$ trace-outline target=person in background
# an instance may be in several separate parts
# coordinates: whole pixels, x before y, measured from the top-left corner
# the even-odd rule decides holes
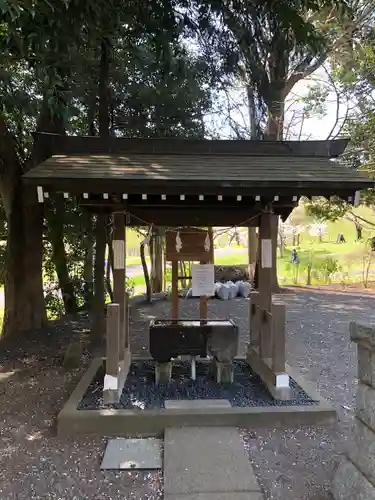
[[[298,282],[298,276],[299,262],[299,258],[295,248],[292,252],[291,255],[291,261],[294,266],[293,267],[293,280],[294,284],[297,284]]]
[[[296,249],[293,249],[291,256],[291,262],[294,264],[299,264],[299,259],[298,255],[296,251]]]

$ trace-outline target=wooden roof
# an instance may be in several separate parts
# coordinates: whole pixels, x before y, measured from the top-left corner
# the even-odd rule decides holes
[[[324,186],[347,186],[355,190],[374,186],[374,182],[357,172],[329,159],[317,157],[257,156],[200,155],[192,154],[177,155],[153,154],[115,154],[103,155],[55,155],[25,174],[24,179],[36,183],[46,183],[58,187],[61,181],[76,182],[77,186],[82,181],[93,188],[107,184],[111,181],[123,184],[122,189],[128,188],[132,192],[137,188],[139,193],[148,186],[164,185],[166,191],[173,186],[197,187],[223,190],[236,188],[254,191],[259,188],[272,187],[295,189],[307,188],[324,189]],[[66,182],[60,187],[68,188]]]
[[[52,134],[36,134],[36,143],[46,155],[46,160],[23,175],[24,183],[34,189],[40,202],[48,198],[51,191],[63,192],[65,197],[78,196],[80,203],[91,210],[126,210],[130,224],[139,225],[142,221],[166,226],[187,225],[237,225],[248,220],[246,225],[257,224],[256,218],[267,205],[272,204],[274,212],[286,219],[301,196],[338,196],[350,202],[354,201],[356,191],[375,186],[375,182],[331,159],[342,155],[348,140],[271,142],[263,141],[226,141],[158,139],[151,140],[60,136]]]
[[[47,157],[54,155],[119,154],[123,153],[150,154],[191,154],[220,155],[224,154],[233,155],[303,156],[333,158],[342,155],[349,141],[349,139],[301,141],[270,141],[248,140],[204,140],[168,138],[158,139],[134,139],[110,137],[84,136],[71,136],[46,133],[35,133],[35,144],[45,151]]]

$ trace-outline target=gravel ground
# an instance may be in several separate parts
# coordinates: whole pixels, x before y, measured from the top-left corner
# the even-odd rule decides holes
[[[172,382],[164,385],[155,385],[155,362],[151,360],[138,360],[131,364],[127,378],[119,403],[110,406],[111,408],[122,409],[144,409],[165,408],[165,400],[196,400],[207,399],[228,400],[232,407],[244,407],[306,405],[318,404],[305,393],[292,378],[290,383],[294,399],[287,401],[274,400],[259,376],[255,374],[244,360],[235,360],[233,364],[234,368],[234,383],[228,384],[216,384],[214,367],[212,363],[196,361],[196,380],[191,380],[191,362],[173,362]],[[78,406],[79,410],[95,410],[108,408],[103,402],[103,385],[105,373],[105,366],[101,366]]]
[[[83,318],[68,325],[62,321],[42,332],[32,332],[23,340],[17,339],[0,343],[0,405],[2,416],[0,423],[0,500],[26,499],[95,500],[158,500],[162,498],[162,478],[160,473],[149,474],[101,472],[99,466],[105,443],[100,439],[84,439],[73,442],[55,438],[54,419],[90,360],[88,341],[88,321]],[[268,500],[328,500],[333,469],[340,453],[344,448],[352,413],[348,408],[352,408],[355,389],[356,363],[355,347],[349,343],[348,324],[351,320],[375,322],[374,297],[343,294],[299,291],[283,296],[288,306],[288,362],[302,371],[306,378],[317,382],[321,394],[334,403],[340,413],[340,422],[336,425],[323,428],[312,427],[301,429],[260,431],[244,434],[246,446]],[[133,352],[147,354],[146,325],[153,317],[168,317],[171,305],[165,301],[140,308],[132,314],[132,336]],[[244,352],[247,340],[249,301],[239,299],[228,302],[210,301],[209,306],[210,316],[222,318],[235,317],[241,332],[240,354]],[[68,371],[61,366],[62,355],[68,342],[78,337],[87,345],[80,369]],[[181,317],[198,316],[198,303],[194,300],[181,302]]]
[[[67,371],[61,367],[61,361],[66,347],[70,340],[81,338],[88,345],[88,320],[82,319],[69,325],[62,322],[42,332],[33,332],[21,343],[19,339],[0,343],[0,406],[1,410],[0,433],[0,500],[7,500],[149,500],[162,500],[162,472],[145,473],[100,471],[100,463],[106,442],[101,439],[82,439],[74,442],[66,440],[57,439],[54,424],[55,418],[89,362],[90,357],[87,350],[83,356],[81,369]]]
[[[354,401],[356,386],[356,349],[349,339],[349,321],[375,323],[374,297],[366,294],[356,294],[316,291],[305,291],[297,288],[294,293],[283,294],[283,298],[287,306],[287,360],[289,364],[299,369],[305,378],[316,383],[320,393],[336,407],[339,415],[339,423],[329,426],[279,430],[258,430],[254,433],[244,432],[244,438],[249,455],[264,491],[267,500],[331,500],[330,487],[334,470],[345,448],[353,415]],[[239,354],[243,354],[248,340],[248,301],[238,299],[234,301],[222,302],[214,300],[209,303],[210,315],[224,318],[232,316],[240,327],[241,338]],[[185,317],[192,311],[198,315],[198,304],[193,301],[181,301],[181,317]],[[139,310],[139,320],[147,321],[155,316],[155,312],[146,307]],[[170,304],[165,303],[158,306],[158,317],[167,317]],[[145,344],[142,349],[147,350]]]

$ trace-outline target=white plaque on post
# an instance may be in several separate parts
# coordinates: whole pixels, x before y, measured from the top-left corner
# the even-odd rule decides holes
[[[192,264],[192,293],[194,297],[201,296],[214,296],[214,264]]]
[[[114,263],[114,269],[116,270],[125,268],[125,245],[123,240],[113,240],[112,243]]]
[[[272,240],[270,239],[262,239],[261,242],[261,262],[262,268],[272,268]]]

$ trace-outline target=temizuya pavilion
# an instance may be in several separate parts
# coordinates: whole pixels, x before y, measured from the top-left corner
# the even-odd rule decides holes
[[[350,203],[356,204],[359,200],[359,191],[374,186],[373,181],[335,161],[345,151],[348,140],[271,142],[265,141],[226,141],[163,139],[135,139],[61,136],[49,134],[37,134],[37,140],[43,142],[43,151],[47,151],[49,158],[25,174],[23,179],[26,186],[32,190],[40,203],[44,202],[52,192],[58,192],[65,198],[76,197],[82,205],[97,213],[104,212],[114,214],[115,241],[125,240],[125,223],[129,226],[153,225],[170,227],[259,226],[259,289],[252,294],[250,311],[251,327],[248,361],[254,371],[259,374],[270,391],[277,398],[288,398],[289,378],[285,368],[285,306],[273,300],[271,288],[272,261],[269,257],[271,240],[271,214],[277,214],[285,220],[297,205],[301,196],[337,196]],[[106,335],[120,335],[113,343],[107,338],[107,373],[118,379],[117,388],[120,392],[126,376],[124,361],[131,359],[129,341],[128,322],[124,320],[125,300],[125,262],[120,262],[114,272],[114,302],[120,305],[120,330]]]

